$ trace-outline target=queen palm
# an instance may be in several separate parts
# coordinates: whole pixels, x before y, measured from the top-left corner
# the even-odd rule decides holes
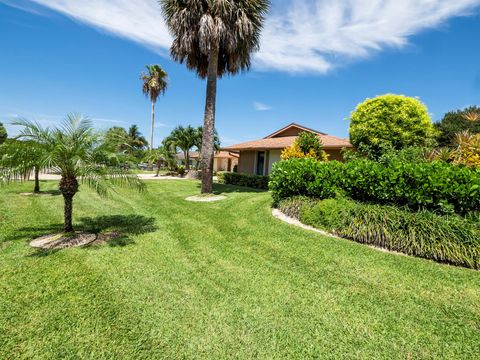
[[[152,150],[154,146],[154,138],[155,116],[155,104],[157,100],[160,95],[165,93],[168,85],[167,80],[168,76],[166,72],[158,65],[146,65],[147,72],[141,73],[141,80],[143,81],[143,85],[142,90],[145,95],[150,98],[152,106],[152,111],[151,118],[152,116],[151,127],[151,133],[149,149]]]
[[[171,133],[166,139],[166,143],[172,147],[180,149],[184,153],[185,165],[186,170],[190,170],[190,163],[189,165],[190,157],[189,151],[190,153],[191,148],[195,146],[197,138],[197,134],[196,129],[191,126],[184,127],[182,126],[178,126],[173,129]]]
[[[45,150],[41,163],[61,175],[59,189],[64,199],[64,232],[74,232],[72,222],[73,198],[79,190],[79,182],[83,183],[94,189],[100,196],[106,196],[114,186],[131,186],[140,190],[144,190],[144,185],[137,177],[117,168],[98,163],[98,159],[103,157],[98,155],[103,149],[100,136],[93,130],[91,121],[79,115],[68,115],[60,127],[51,128],[43,128],[40,124],[25,120],[18,120],[12,124],[24,127],[20,133],[19,138],[33,141],[41,145]]]
[[[215,113],[217,78],[225,74],[235,74],[240,71],[249,69],[251,62],[251,53],[259,49],[260,34],[269,4],[269,0],[160,0],[167,25],[174,38],[171,48],[171,55],[173,59],[181,63],[186,62],[187,67],[195,71],[202,78],[207,78],[206,100],[201,157],[202,179],[201,193],[212,193],[214,144]]]

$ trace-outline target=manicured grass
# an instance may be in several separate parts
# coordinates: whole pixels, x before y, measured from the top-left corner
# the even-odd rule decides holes
[[[193,203],[184,201],[184,197],[198,193],[198,183],[194,181],[152,181],[143,195],[124,189],[106,201],[84,188],[75,199],[75,219],[78,229],[119,230],[126,236],[109,245],[41,253],[28,247],[27,242],[32,238],[61,228],[62,197],[25,197],[17,194],[31,188],[31,184],[20,184],[0,189],[0,358],[71,359],[274,358],[477,358],[480,351],[480,272],[444,265],[426,260],[382,252],[354,242],[325,237],[283,223],[270,216],[271,194],[227,186],[216,186],[228,199],[212,203]],[[45,190],[55,190],[55,182],[41,183]]]

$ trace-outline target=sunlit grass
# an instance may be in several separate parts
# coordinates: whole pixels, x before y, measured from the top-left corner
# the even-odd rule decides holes
[[[420,259],[386,253],[349,241],[325,237],[283,223],[271,216],[269,193],[217,185],[216,192],[228,196],[223,202],[193,203],[183,200],[188,196],[199,194],[196,181],[151,181],[146,194],[123,190],[105,200],[84,187],[74,201],[74,224],[80,229],[105,232],[117,230],[124,234],[120,241],[91,248],[40,253],[27,245],[33,237],[62,229],[62,200],[60,196],[26,197],[17,194],[30,190],[31,184],[21,184],[0,188],[0,359],[29,358],[41,359],[76,358],[82,359],[267,358],[476,358],[480,352],[480,273]],[[42,183],[43,190],[55,190],[55,182]]]

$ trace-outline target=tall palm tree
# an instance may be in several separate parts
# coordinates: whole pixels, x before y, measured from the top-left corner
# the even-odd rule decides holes
[[[166,143],[171,145],[176,148],[180,149],[184,154],[185,164],[185,170],[190,170],[190,163],[189,165],[190,157],[189,151],[190,153],[191,148],[195,146],[197,137],[196,129],[191,126],[184,127],[182,126],[178,126],[174,128],[166,140]]]
[[[14,139],[9,140],[0,147],[0,176],[5,181],[9,181],[16,179],[28,180],[33,172],[34,176],[34,193],[40,193],[39,173],[46,165],[42,162],[45,157],[45,148],[40,144],[33,141],[21,141]]]
[[[168,76],[166,72],[158,65],[146,65],[147,72],[142,73],[140,77],[143,82],[142,90],[146,97],[150,98],[152,106],[152,112],[151,133],[149,149],[152,150],[154,146],[154,136],[155,114],[155,104],[157,100],[160,95],[165,93],[168,85],[167,80]]]
[[[18,138],[34,141],[44,147],[45,153],[41,161],[45,166],[56,170],[61,176],[59,187],[64,199],[64,231],[68,233],[74,231],[72,222],[73,198],[79,190],[79,181],[94,189],[100,196],[106,196],[115,185],[135,187],[139,190],[144,190],[144,185],[137,176],[128,173],[120,169],[98,163],[99,153],[102,148],[101,140],[98,134],[94,132],[91,121],[79,115],[68,115],[60,127],[51,128],[44,128],[37,123],[23,119],[12,123],[23,127]]]
[[[168,27],[174,38],[171,48],[171,55],[173,59],[181,63],[186,62],[187,67],[195,71],[202,78],[207,78],[206,99],[201,157],[202,177],[202,193],[212,193],[214,144],[215,113],[217,78],[225,74],[235,74],[240,71],[249,69],[251,62],[251,54],[259,48],[260,35],[266,13],[269,7],[269,0],[160,0],[164,16]]]

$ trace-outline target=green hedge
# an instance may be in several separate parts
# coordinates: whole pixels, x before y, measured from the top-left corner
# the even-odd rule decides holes
[[[240,173],[228,172],[220,172],[217,174],[219,183],[241,186],[249,187],[268,190],[269,177],[267,176],[253,175]]]
[[[478,269],[480,258],[480,232],[479,225],[468,221],[457,215],[438,215],[428,211],[413,212],[393,206],[373,204],[364,204],[343,198],[329,199],[314,202],[301,198],[284,199],[278,204],[281,211],[298,217],[301,222],[351,240],[411,255],[467,267]]]
[[[456,212],[462,214],[474,211],[480,210],[480,170],[450,164],[442,162],[425,162],[411,163],[392,160],[387,163],[380,163],[365,159],[353,160],[346,163],[333,162],[319,162],[312,159],[291,159],[275,164],[270,179],[270,187],[275,203],[288,197],[300,195],[322,199],[335,197],[336,194],[342,194],[357,200],[386,204],[404,205],[414,209],[430,209],[439,210],[446,213]]]

